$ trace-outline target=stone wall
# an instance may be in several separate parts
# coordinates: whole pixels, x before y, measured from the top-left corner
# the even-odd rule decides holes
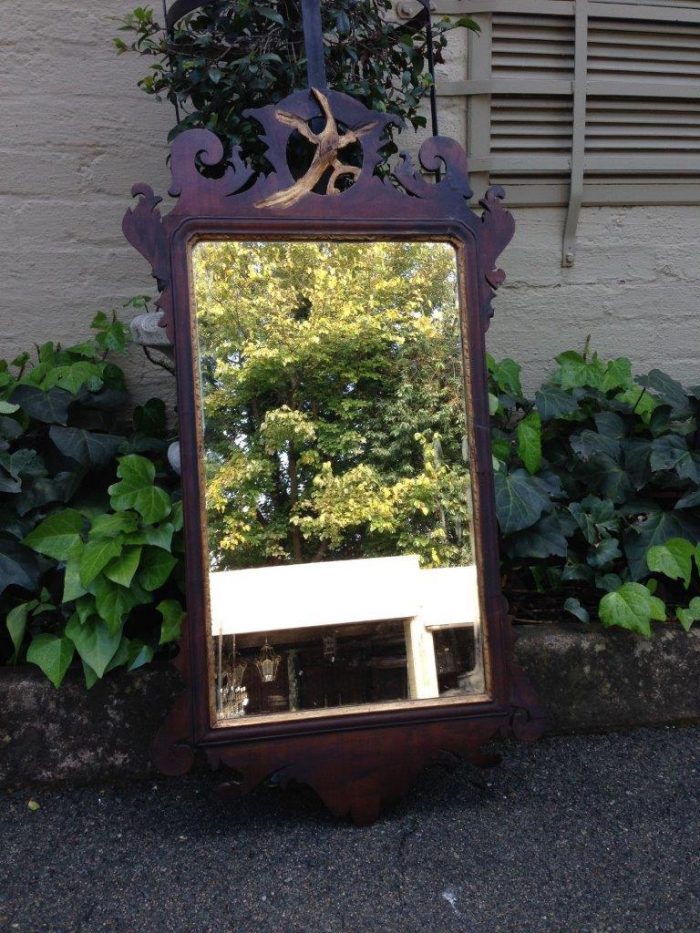
[[[135,56],[115,56],[110,44],[120,16],[135,6],[135,0],[88,3],[83,0],[48,0],[44,3],[6,4],[2,19],[2,138],[0,142],[0,279],[2,286],[0,357],[10,356],[34,343],[50,339],[70,342],[84,337],[92,314],[100,308],[119,308],[128,297],[153,290],[146,264],[122,239],[120,226],[132,183],[145,180],[161,193],[167,189],[166,136],[173,119],[169,105],[156,103],[135,87],[144,65]],[[526,385],[534,386],[559,350],[582,346],[589,333],[594,347],[607,355],[629,354],[639,370],[658,366],[691,383],[700,382],[700,346],[696,323],[700,301],[700,211],[696,207],[640,208],[587,208],[581,214],[576,265],[566,270],[559,266],[564,213],[561,209],[518,209],[518,235],[503,260],[509,278],[498,299],[488,347],[496,356],[511,355],[524,364]],[[171,393],[170,377],[144,362],[139,351],[133,351],[129,371],[136,398]],[[464,137],[465,121],[463,101],[443,103],[441,131]],[[465,69],[464,40],[455,33],[446,76],[460,79]]]

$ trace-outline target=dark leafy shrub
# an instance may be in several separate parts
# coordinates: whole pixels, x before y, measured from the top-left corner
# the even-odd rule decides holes
[[[699,440],[700,386],[688,390],[659,370],[633,378],[628,358],[604,362],[595,354],[570,351],[557,356],[557,368],[530,401],[522,395],[519,366],[513,360],[489,361],[496,490],[505,586],[516,616],[557,615],[562,607],[584,622],[597,613],[604,625],[618,625],[649,635],[651,620],[674,616],[688,629],[700,607],[696,594],[700,594],[700,451]]]
[[[121,419],[127,397],[123,371],[111,360],[127,346],[123,324],[101,312],[93,322],[94,338],[66,349],[49,342],[9,363],[0,362],[0,613],[7,623],[0,628],[0,658],[35,662],[57,686],[75,655],[81,658],[88,686],[115,666],[137,667],[152,658],[156,647],[175,638],[180,617],[177,556],[180,551],[181,507],[176,500],[177,480],[167,466],[165,405],[156,398],[135,410],[130,424]]]
[[[241,143],[248,152],[260,128],[245,115],[244,110],[278,102],[294,90],[307,86],[300,0],[283,0],[262,4],[247,1],[216,0],[182,19],[169,36],[150,7],[138,7],[124,19],[122,30],[130,35],[130,42],[118,37],[113,41],[119,52],[134,51],[154,61],[139,85],[146,93],[165,97],[180,108],[180,118],[170,133],[171,138],[187,128],[206,127],[230,143]],[[419,103],[430,87],[425,33],[386,21],[391,0],[328,0],[321,5],[329,86],[355,97],[371,109],[396,114],[415,128],[425,125],[425,118],[418,113]],[[434,23],[433,52],[439,63],[448,31],[459,26],[478,28],[468,17]]]

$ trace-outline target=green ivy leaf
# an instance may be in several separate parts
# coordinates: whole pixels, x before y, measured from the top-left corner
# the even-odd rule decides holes
[[[177,563],[177,559],[162,549],[155,547],[144,547],[138,580],[145,590],[152,592],[164,585]]]
[[[609,537],[601,539],[596,545],[590,549],[587,559],[588,563],[595,569],[600,569],[604,567],[622,556],[617,539]]]
[[[73,399],[70,393],[62,389],[54,388],[46,392],[33,385],[21,384],[15,389],[10,398],[11,402],[19,405],[22,410],[30,417],[45,423],[66,425],[68,418],[69,407]]]
[[[35,553],[24,546],[11,537],[2,535],[0,539],[0,595],[4,592],[7,587],[14,585],[34,594],[38,589],[41,571],[39,561]]]
[[[624,389],[632,384],[632,373],[631,362],[629,358],[621,357],[609,362],[606,367],[602,380],[601,389],[605,392],[620,388]]]
[[[620,588],[623,584],[623,580],[618,574],[612,573],[607,573],[595,577],[595,587],[606,592],[611,592]],[[648,582],[646,586],[650,589]]]
[[[139,567],[141,561],[142,547],[126,547],[119,556],[118,556],[106,566],[104,571],[106,576],[114,582],[126,587],[129,587]]]
[[[94,596],[86,593],[80,597],[75,601],[75,611],[81,623],[84,623],[97,614],[96,603]]]
[[[681,509],[692,508],[700,506],[700,489],[698,489],[693,492],[689,493],[680,499],[675,505],[675,509]]]
[[[518,454],[527,470],[531,475],[539,470],[542,460],[542,425],[540,416],[537,411],[531,411],[526,417],[519,422],[516,428],[517,446]]]
[[[590,623],[590,616],[588,611],[581,604],[578,598],[572,597],[566,599],[563,609],[572,614],[582,623]]]
[[[56,687],[60,686],[73,658],[75,649],[72,641],[67,638],[44,633],[34,636],[28,649],[26,657],[28,662],[37,665],[52,683]]]
[[[86,689],[89,691],[99,679],[95,671],[86,663],[84,659],[81,659],[83,670]]]
[[[678,418],[686,418],[692,414],[692,409],[686,393],[682,385],[658,369],[654,369],[647,375],[637,377],[637,383],[657,393],[663,401],[670,405],[674,416]]]
[[[544,512],[551,509],[551,502],[548,496],[543,493],[541,485],[524,470],[520,469],[510,473],[496,473],[495,478],[496,504],[498,520],[502,533],[506,535],[528,528],[536,522]]]
[[[700,597],[694,597],[690,602],[688,608],[679,608],[676,613],[678,619],[684,630],[688,633],[694,622],[700,621]]]
[[[132,534],[128,534],[124,540],[125,544],[140,545],[148,545],[170,551],[172,545],[172,541],[174,530],[174,525],[170,522],[165,522],[158,525],[145,527]]]
[[[151,398],[142,406],[137,406],[134,410],[134,423],[136,430],[143,434],[154,437],[161,437],[165,432],[167,428],[167,419],[165,403],[161,399],[155,398]]]
[[[129,647],[129,655],[126,664],[128,670],[133,671],[151,662],[154,655],[154,651],[153,647],[138,640],[131,640]]]
[[[512,557],[525,558],[545,559],[552,556],[566,557],[568,549],[568,543],[562,523],[558,515],[553,514],[545,516],[530,527],[509,536],[506,546],[508,552]]]
[[[160,645],[164,645],[179,640],[181,631],[181,626],[184,614],[181,604],[176,600],[165,600],[158,604],[157,610],[162,617],[162,622],[160,640]]]
[[[578,403],[573,395],[552,384],[544,384],[535,395],[535,404],[543,422],[565,417],[578,411]]]
[[[667,618],[667,610],[664,602],[659,598],[651,594],[650,601],[650,611],[651,619],[660,622],[665,622]]]
[[[49,433],[51,439],[62,454],[83,467],[92,467],[103,466],[112,461],[124,443],[124,438],[115,435],[103,434],[72,427],[61,427],[53,426]]]
[[[697,483],[700,482],[700,470],[697,457],[693,452],[689,451],[686,438],[676,434],[668,434],[657,438],[652,442],[651,449],[650,464],[653,471],[674,470],[681,479],[687,479]]]
[[[80,577],[80,561],[84,547],[84,544],[80,538],[70,549],[64,572],[64,587],[62,601],[64,603],[70,602],[78,599],[87,593],[87,589],[82,585]]]
[[[111,629],[101,620],[90,620],[82,625],[77,615],[72,616],[66,627],[65,634],[73,643],[80,656],[96,674],[101,679],[118,648],[122,637],[121,628],[115,630]]]
[[[499,388],[504,392],[516,396],[522,396],[522,388],[520,378],[521,366],[513,360],[509,358],[505,358],[494,365],[493,370],[493,377]]]
[[[646,587],[641,583],[628,582],[615,592],[607,593],[601,600],[599,606],[599,615],[604,626],[609,627],[615,626],[624,628],[647,637],[651,637],[651,629],[650,622],[652,615],[651,595]]]
[[[24,488],[16,504],[17,513],[22,516],[27,514],[36,508],[55,502],[67,502],[77,490],[82,479],[80,473],[62,471],[52,476],[38,477],[29,488]]]
[[[64,366],[57,367],[50,372],[45,383],[45,388],[56,386],[69,392],[75,396],[85,384],[92,392],[102,388],[102,368],[97,364],[83,360]]]
[[[155,467],[153,463],[141,456],[134,454],[121,458],[117,473],[122,481],[109,487],[112,509],[119,510],[135,509],[147,524],[155,524],[170,514],[171,506],[170,497],[166,491],[154,485]]]
[[[625,550],[632,579],[638,580],[649,574],[646,558],[647,551],[652,547],[663,544],[671,538],[684,537],[693,540],[700,540],[700,522],[693,517],[673,511],[657,511],[649,513],[646,519],[630,528],[625,535]]]
[[[122,551],[122,544],[120,540],[113,538],[100,538],[86,542],[79,561],[80,581],[84,587],[88,587],[113,559],[118,557]]]
[[[14,647],[14,660],[17,659],[25,633],[29,614],[38,604],[38,600],[33,600],[21,604],[15,607],[7,614],[6,621],[7,628]]]
[[[93,520],[90,531],[90,536],[101,537],[114,537],[118,535],[126,535],[136,531],[138,527],[138,517],[136,513],[126,512],[119,512],[119,513],[99,515]]]
[[[95,597],[97,611],[100,617],[106,624],[111,634],[119,632],[127,614],[139,603],[139,595],[131,588],[127,588],[115,583],[101,575],[92,584],[91,591]]]
[[[118,649],[107,667],[106,672],[107,673],[119,667],[127,665],[130,657],[131,640],[125,636],[122,636]]]
[[[692,559],[695,552],[695,545],[682,538],[673,538],[660,545],[651,547],[646,554],[647,565],[652,572],[662,573],[671,579],[681,579],[686,590],[689,586],[692,572]]]
[[[65,509],[51,515],[43,521],[28,535],[24,539],[24,544],[39,553],[59,561],[66,561],[73,546],[80,540],[85,521],[82,515],[74,509]]]

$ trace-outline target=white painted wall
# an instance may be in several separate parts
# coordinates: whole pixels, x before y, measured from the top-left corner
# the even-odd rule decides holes
[[[128,0],[47,0],[0,4],[0,246],[0,357],[8,357],[48,339],[69,343],[85,338],[96,310],[118,308],[133,295],[154,291],[149,268],[121,235],[121,218],[131,201],[130,188],[135,181],[148,181],[163,192],[167,186],[165,138],[171,122],[170,114],[136,87],[143,65],[134,56],[117,57],[110,44],[117,27],[116,18],[135,6]],[[137,399],[170,391],[171,377],[144,361],[142,352],[134,347],[128,372]]]
[[[165,137],[173,119],[168,105],[155,103],[135,86],[144,66],[135,56],[115,56],[110,45],[117,19],[135,5],[135,0],[47,0],[41,3],[2,4],[0,74],[0,283],[0,357],[8,357],[36,342],[51,339],[68,342],[83,338],[96,309],[118,307],[130,296],[153,289],[146,264],[122,238],[120,227],[133,182],[146,181],[163,194],[168,186]],[[605,355],[630,355],[639,371],[657,365],[689,383],[700,383],[700,210],[696,207],[648,208],[587,208],[581,214],[576,265],[566,271],[559,266],[564,212],[557,209],[518,209],[516,239],[502,259],[509,278],[496,301],[496,316],[489,334],[489,348],[496,356],[511,355],[525,365],[525,383],[532,387],[547,369],[554,354],[566,348],[582,346],[589,332],[595,348]],[[172,379],[143,360],[135,349],[128,371],[136,398],[171,393]],[[466,122],[464,103],[456,100],[441,105],[441,132],[464,138]],[[465,73],[464,39],[455,35],[444,75],[457,79]]]

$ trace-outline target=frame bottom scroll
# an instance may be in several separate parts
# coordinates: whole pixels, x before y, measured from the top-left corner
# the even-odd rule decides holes
[[[231,745],[211,745],[204,749],[209,765],[215,770],[222,768],[235,772],[237,779],[222,779],[220,796],[240,798],[274,775],[282,788],[294,783],[307,785],[317,794],[329,811],[339,818],[350,817],[357,826],[366,826],[377,820],[385,807],[405,797],[421,772],[445,753],[483,768],[499,764],[500,756],[483,752],[483,746],[494,738],[512,736],[522,741],[534,741],[544,732],[544,717],[522,672],[513,671],[513,707],[487,718],[439,722],[418,726],[409,724],[285,738]],[[194,763],[195,751],[187,721],[188,698],[183,694],[154,743],[154,759],[159,769],[170,776],[188,772]]]

